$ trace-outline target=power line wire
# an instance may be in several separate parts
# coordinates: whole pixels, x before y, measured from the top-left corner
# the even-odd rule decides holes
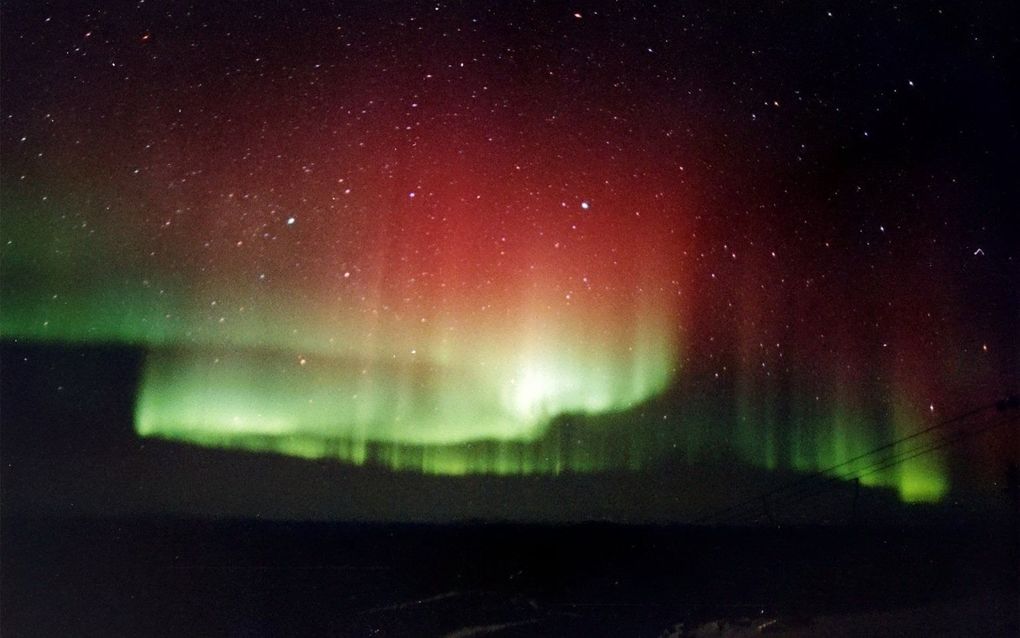
[[[753,506],[756,513],[759,505],[767,506],[769,498],[782,493],[790,493],[797,494],[797,488],[807,488],[809,492],[825,493],[832,488],[825,489],[826,484],[841,483],[857,480],[911,459],[931,452],[963,439],[967,435],[950,440],[943,439],[943,444],[926,450],[930,443],[901,452],[872,463],[855,471],[856,476],[840,475],[832,476],[833,472],[911,440],[965,420],[994,408],[1001,412],[1020,406],[1020,397],[1015,395],[1004,399],[980,406],[849,459],[767,491],[697,519],[695,523],[705,523],[712,520],[722,523],[732,520],[735,514],[738,520],[747,514],[741,515],[739,510],[748,506]],[[978,430],[975,435],[1002,425],[998,423],[990,427]],[[818,478],[826,479],[821,486],[814,482]],[[896,458],[913,452],[918,453],[906,458]],[[876,464],[889,463],[881,467],[875,468]],[[1008,418],[1002,423],[1009,423]]]

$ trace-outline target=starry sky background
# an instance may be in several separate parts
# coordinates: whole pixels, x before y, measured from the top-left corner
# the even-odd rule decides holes
[[[768,469],[817,470],[1017,390],[1015,9],[1008,3],[614,3],[606,2],[324,3],[275,7],[258,3],[165,3],[5,2],[2,41],[2,326],[4,339],[22,342],[131,344],[148,350],[134,424],[142,435],[444,474],[640,470],[677,456],[692,462],[721,451]],[[939,498],[959,477],[995,471],[1016,446],[1015,434],[998,432],[977,448],[926,456],[876,477],[908,498]],[[564,435],[564,414],[578,419]]]

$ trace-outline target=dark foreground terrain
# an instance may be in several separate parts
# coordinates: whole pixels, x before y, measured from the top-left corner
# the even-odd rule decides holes
[[[1017,597],[1014,547],[1005,536],[974,528],[876,529],[872,528],[722,529],[591,524],[568,526],[469,524],[431,526],[186,520],[3,519],[3,636],[265,636],[282,635],[439,636],[502,635],[656,636],[712,621],[710,635],[751,635],[763,629],[782,635],[879,635],[1010,636],[1017,632]]]

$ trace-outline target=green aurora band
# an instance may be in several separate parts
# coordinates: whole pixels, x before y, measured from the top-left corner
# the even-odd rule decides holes
[[[786,463],[776,457],[778,423],[748,420],[732,441],[720,425],[721,413],[698,407],[667,419],[649,398],[665,390],[670,379],[665,359],[650,373],[621,368],[609,372],[578,363],[546,368],[516,383],[499,384],[464,370],[452,370],[412,361],[362,367],[353,361],[330,359],[301,363],[288,354],[232,351],[154,350],[148,356],[136,411],[138,434],[214,447],[276,453],[308,458],[331,458],[354,464],[445,475],[480,473],[508,475],[650,469],[677,452],[676,440],[682,441],[691,461],[729,443],[740,460],[773,469],[785,466],[807,473],[843,463],[889,441],[883,424],[864,410],[855,411],[835,404],[795,419],[797,435]],[[862,485],[894,487],[904,501],[936,501],[949,488],[938,457],[927,455],[865,475]],[[899,400],[892,416],[897,437],[920,429],[922,420]],[[872,457],[840,467],[835,475],[851,478],[876,460]],[[633,381],[614,386],[613,378]]]

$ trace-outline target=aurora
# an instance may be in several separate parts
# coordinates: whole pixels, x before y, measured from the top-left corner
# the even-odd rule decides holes
[[[27,49],[8,65],[3,136],[0,334],[9,343],[126,345],[145,353],[134,403],[134,430],[138,437],[439,475],[657,472],[668,465],[716,462],[800,475],[831,468],[988,400],[1012,379],[1011,302],[998,296],[1010,258],[991,222],[975,222],[979,201],[955,175],[903,140],[881,142],[877,117],[923,91],[922,78],[875,90],[862,76],[855,94],[884,96],[882,105],[839,110],[836,97],[807,92],[783,73],[751,82],[714,58],[635,40],[611,48],[585,38],[596,16],[555,20],[555,40],[526,28],[493,42],[453,13],[429,16],[431,38],[409,37],[404,24],[372,15],[326,28],[310,21],[298,39],[282,25],[266,26],[267,50],[232,39],[222,23],[207,50],[166,30],[109,39],[68,32],[59,45],[89,72],[53,69],[59,92],[19,69],[50,65]],[[860,477],[865,466],[845,465],[834,476],[894,491],[905,501],[936,501],[953,490],[955,477],[991,462],[942,449]],[[868,153],[879,142],[910,156],[910,163]],[[920,130],[909,140],[938,138]]]

